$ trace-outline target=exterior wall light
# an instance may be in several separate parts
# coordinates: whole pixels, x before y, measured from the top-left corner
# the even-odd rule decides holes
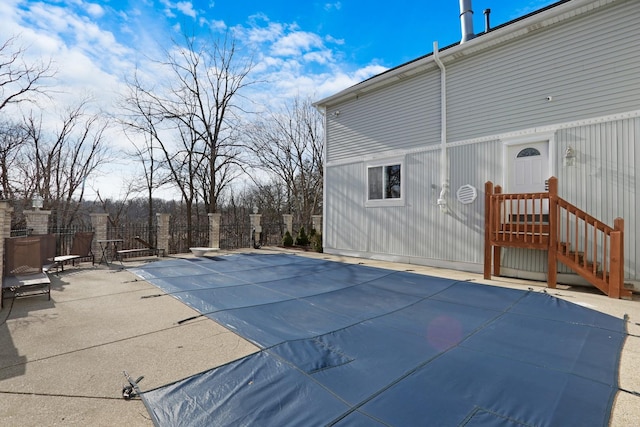
[[[574,149],[570,146],[568,146],[565,152],[564,159],[564,166],[567,167],[575,166],[576,158],[576,153]]]

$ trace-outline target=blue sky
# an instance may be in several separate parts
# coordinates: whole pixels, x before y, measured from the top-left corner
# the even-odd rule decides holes
[[[180,40],[184,33],[199,36],[233,34],[240,45],[253,55],[256,67],[251,78],[265,82],[253,88],[254,102],[264,105],[288,99],[296,95],[309,96],[316,100],[328,96],[381,72],[430,53],[435,40],[442,47],[457,42],[461,37],[458,0],[419,1],[397,0],[391,2],[371,0],[309,1],[203,0],[191,1],[151,0],[0,0],[0,43],[15,35],[21,45],[28,47],[28,59],[51,58],[57,71],[56,81],[50,83],[56,92],[54,108],[60,110],[81,97],[92,96],[102,110],[113,112],[126,77],[132,77],[135,68],[153,77],[152,59],[162,59],[162,49],[170,47],[172,40]],[[475,32],[484,31],[483,9],[491,8],[491,26],[496,26],[556,2],[551,0],[472,0]]]
[[[285,78],[291,85],[264,89],[284,91],[284,95],[290,95],[297,83],[299,91],[325,96],[379,72],[430,53],[434,40],[442,47],[460,40],[459,5],[458,0],[418,1],[398,0],[391,2],[352,0],[330,1],[281,0],[261,1],[231,0],[178,1],[160,0],[105,0],[95,1],[73,0],[3,0],[0,9],[0,38],[18,35],[37,53],[50,57],[65,71],[61,75],[71,87],[82,87],[83,82],[91,90],[91,76],[106,74],[117,84],[134,64],[140,64],[143,55],[151,56],[183,33],[205,34],[209,32],[215,35],[230,30],[240,41],[258,53],[261,72]],[[474,0],[473,4],[475,29],[478,33],[484,29],[483,9],[491,8],[491,24],[495,26],[555,2],[548,0]]]

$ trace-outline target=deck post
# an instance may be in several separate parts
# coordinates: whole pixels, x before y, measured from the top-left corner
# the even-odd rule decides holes
[[[547,280],[549,288],[555,289],[557,284],[557,261],[559,224],[558,223],[558,180],[555,176],[548,179],[549,211],[549,235],[548,258],[548,267]]]
[[[624,221],[621,217],[614,220],[614,232],[611,233],[611,253],[610,266],[609,289],[609,297],[619,299],[622,293],[624,285]]]
[[[501,208],[500,203],[497,199],[494,200],[491,208],[492,210],[492,231],[496,231],[500,230],[501,224]],[[501,253],[502,247],[498,245],[493,245],[493,276],[501,276]],[[502,187],[498,184],[494,189],[494,194],[502,194]]]
[[[492,258],[491,260],[492,250],[490,240],[492,230],[491,229],[492,224],[491,217],[491,196],[493,193],[493,184],[490,180],[485,183],[485,226],[484,253],[484,279],[488,280],[491,279],[491,270]]]

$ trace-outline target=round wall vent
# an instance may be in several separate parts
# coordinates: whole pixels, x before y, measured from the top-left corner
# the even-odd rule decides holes
[[[457,197],[458,201],[464,204],[469,204],[475,201],[477,197],[477,191],[475,187],[471,185],[467,184],[460,187],[457,191]]]

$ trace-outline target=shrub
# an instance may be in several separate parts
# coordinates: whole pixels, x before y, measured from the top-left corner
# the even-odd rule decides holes
[[[283,240],[282,242],[284,247],[289,247],[293,246],[293,238],[289,231],[287,230],[283,238]]]
[[[304,227],[301,227],[297,236],[296,241],[296,245],[301,246],[308,246],[310,242],[308,237],[305,232]]]
[[[322,253],[323,251],[322,238],[322,234],[320,233],[313,233],[311,239],[311,245],[313,250],[317,252]]]

